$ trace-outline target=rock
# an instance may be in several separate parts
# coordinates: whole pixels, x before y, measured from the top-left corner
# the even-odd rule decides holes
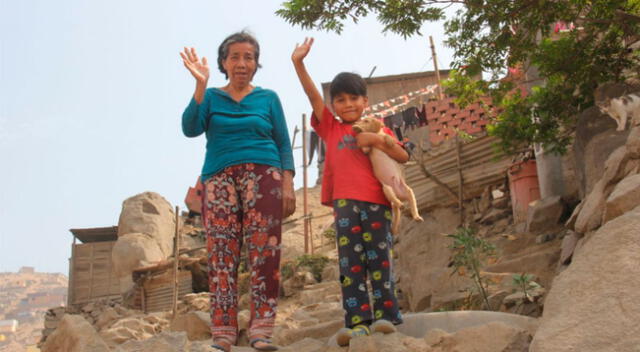
[[[341,292],[340,285],[337,281],[330,281],[322,284],[314,285],[312,289],[306,289],[300,292],[300,300],[303,305],[310,305],[315,303],[324,301],[327,296]]]
[[[530,289],[527,292],[528,298],[522,291],[511,294],[504,298],[504,304],[508,307],[518,304],[529,302],[534,302],[544,295],[545,289],[541,287]]]
[[[57,329],[49,335],[41,348],[41,352],[57,352],[61,351],[70,352],[110,352],[109,347],[100,337],[95,330],[82,316],[67,314],[62,319]]]
[[[531,337],[527,331],[506,324],[501,322],[492,322],[487,324],[461,330],[454,334],[443,334],[439,332],[425,336],[425,341],[436,343],[428,345],[431,349],[427,351],[434,352],[467,351],[480,352],[524,352],[528,351]]]
[[[489,295],[488,299],[489,303],[489,305],[492,309],[497,310],[502,306],[504,300],[509,294],[509,292],[505,290],[501,290]]]
[[[189,351],[189,342],[186,333],[182,332],[163,332],[160,334],[152,337],[143,341],[129,341],[119,346],[116,350],[118,352],[168,352]]]
[[[490,208],[491,204],[491,196],[490,187],[486,187],[483,191],[480,200],[478,204],[478,208],[480,213],[483,214]]]
[[[320,352],[325,351],[326,347],[322,341],[316,339],[310,338],[304,338],[304,339],[296,342],[290,345],[280,349],[280,351],[285,352]]]
[[[536,237],[536,244],[541,244],[552,241],[552,240],[556,239],[557,235],[558,234],[552,233],[548,233],[550,234],[543,234]]]
[[[153,264],[166,258],[156,241],[148,235],[141,233],[130,233],[125,235],[120,236],[113,247],[112,252],[112,257],[113,269],[116,276],[120,277],[129,278],[134,269]]]
[[[300,271],[296,271],[291,278],[288,279],[283,282],[283,296],[288,297],[303,289],[305,285],[309,285],[317,283],[312,273],[308,270],[302,270]]]
[[[564,210],[564,204],[563,204],[560,196],[553,196],[533,202],[533,205],[530,204],[528,209],[527,224],[527,232],[539,232],[547,230],[556,226]]]
[[[171,323],[170,330],[179,332],[181,331],[185,331],[189,340],[203,340],[211,338],[211,323],[210,316],[208,313],[200,311],[194,311],[196,312],[191,312],[177,316]]]
[[[480,223],[485,224],[492,224],[501,219],[503,219],[507,217],[512,213],[511,209],[504,209],[492,208],[480,221]]]
[[[628,131],[616,131],[616,124],[613,120],[600,112],[597,107],[592,107],[587,109],[578,115],[578,120],[576,124],[576,131],[573,148],[575,159],[575,165],[577,180],[579,184],[579,198],[582,199],[591,192],[595,184],[603,176],[603,171],[602,166],[614,150],[626,143],[627,139]]]
[[[593,189],[583,201],[583,205],[581,211],[577,216],[574,228],[576,232],[583,234],[599,227],[601,223],[605,205],[605,200],[606,200],[604,192],[606,186],[604,180],[599,180],[593,188]]]
[[[399,278],[398,287],[403,293],[408,303],[410,311],[422,311],[429,308],[433,309],[444,304],[465,297],[465,292],[459,293],[469,286],[469,282],[467,278],[456,275],[452,276],[449,265],[452,253],[448,246],[452,243],[452,239],[442,235],[454,233],[459,224],[459,215],[456,208],[435,208],[422,223],[410,221],[402,229],[402,240],[394,246],[394,252],[403,253],[395,263],[395,275]]]
[[[627,152],[630,158],[636,159],[640,158],[640,127],[637,126],[632,128],[629,134],[625,145],[627,150]]]
[[[98,318],[95,324],[95,326],[98,330],[99,331],[108,326],[112,323],[120,318],[119,314],[116,311],[116,310],[110,307],[107,307]]]
[[[129,340],[144,340],[149,338],[156,334],[156,330],[153,324],[145,321],[140,317],[128,317],[117,321],[109,328],[101,331],[100,334],[104,341],[111,346],[119,345]]]
[[[323,270],[322,275],[322,280],[323,282],[332,281],[337,281],[339,278],[339,269],[337,264],[332,263],[328,263]]]
[[[574,209],[571,215],[565,224],[565,227],[570,230],[575,230],[575,223],[579,214],[581,211],[584,204],[584,202],[580,202]]]
[[[608,197],[606,202],[603,223],[605,223],[631,210],[640,204],[640,174],[636,174],[625,178],[615,186],[614,190]]]
[[[575,248],[579,239],[577,235],[573,231],[564,236],[561,246],[561,253],[559,263],[561,265],[569,264]]]
[[[321,323],[314,326],[304,327],[292,329],[276,329],[274,332],[274,342],[281,345],[289,345],[297,341],[307,338],[320,339],[329,337],[336,333],[341,328],[344,326],[344,319],[337,320]]]
[[[604,172],[602,178],[606,186],[611,185],[617,182],[622,179],[625,175],[626,165],[629,160],[630,159],[625,146],[621,146],[613,152],[607,160],[604,165]]]
[[[146,234],[156,241],[160,250],[165,258],[173,254],[173,239],[175,235],[175,216],[171,204],[158,194],[151,192],[145,192],[126,199],[123,203],[118,225],[118,237],[128,234],[135,233]]]
[[[393,333],[385,335],[378,333],[371,336],[362,337],[358,337],[350,341],[349,352],[402,352],[425,351],[427,350],[427,345],[425,339],[418,339],[413,337],[409,337],[399,333]]]
[[[187,294],[182,297],[182,301],[187,305],[189,311],[195,311],[193,310],[209,312],[210,306],[210,296],[209,292],[202,292],[200,293],[193,293]]]
[[[509,208],[510,204],[509,203],[509,197],[500,197],[502,198],[497,198],[493,200],[491,206],[494,208],[501,209],[505,209]]]
[[[557,276],[545,300],[545,310],[538,330],[531,345],[531,351],[538,352],[551,351],[555,352],[572,351],[588,352],[603,351],[632,351],[640,345],[640,307],[637,303],[640,299],[640,280],[636,280],[640,272],[640,242],[637,237],[640,232],[640,206],[610,221],[603,226],[578,250],[574,254],[571,265]]]

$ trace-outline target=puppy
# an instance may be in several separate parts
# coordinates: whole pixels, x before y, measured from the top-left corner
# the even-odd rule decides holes
[[[423,218],[419,215],[416,201],[414,193],[404,180],[403,170],[398,162],[397,162],[384,152],[376,148],[366,147],[362,147],[362,151],[369,156],[372,163],[374,174],[381,183],[386,197],[392,205],[392,233],[397,234],[399,229],[400,221],[400,212],[403,205],[403,201],[409,201],[410,212],[413,219],[417,221],[423,221]],[[354,132],[358,133],[363,132],[370,132],[379,134],[383,136],[387,145],[392,146],[396,143],[394,139],[383,131],[383,123],[377,119],[370,117],[365,117],[354,123],[353,128]]]
[[[629,89],[626,85],[618,83],[605,83],[596,89],[594,93],[595,102],[602,113],[608,115],[616,121],[617,125],[617,131],[622,131],[626,129],[627,122],[631,116],[632,126],[640,124],[640,92],[628,94]]]

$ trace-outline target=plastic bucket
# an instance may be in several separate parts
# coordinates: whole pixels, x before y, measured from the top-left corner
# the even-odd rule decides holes
[[[530,202],[540,199],[540,192],[537,173],[536,161],[532,159],[513,164],[508,171],[512,207],[514,218],[514,223],[526,222],[527,217],[528,207]]]

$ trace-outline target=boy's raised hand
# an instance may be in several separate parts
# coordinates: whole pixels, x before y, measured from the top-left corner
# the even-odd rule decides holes
[[[306,57],[309,52],[314,41],[314,39],[312,38],[305,38],[304,42],[301,44],[296,44],[296,46],[292,54],[292,61],[296,62],[300,62]]]

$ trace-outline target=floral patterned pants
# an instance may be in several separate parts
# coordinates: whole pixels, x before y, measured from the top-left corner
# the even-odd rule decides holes
[[[399,309],[392,270],[392,249],[393,240],[390,230],[391,210],[388,206],[367,202],[345,199],[337,199],[333,204],[336,227],[336,237],[338,244],[339,268],[342,291],[343,307],[346,312],[345,317],[345,326],[350,328],[359,324],[370,325],[374,320],[384,319],[396,324],[401,324],[403,320]],[[371,303],[367,285],[368,278],[371,284],[373,301]]]
[[[214,340],[223,340],[231,344],[236,344],[238,332],[238,291],[237,274],[243,242],[246,242],[250,269],[251,319],[249,327],[249,337],[271,337],[275,320],[279,285],[279,271],[282,209],[282,174],[277,167],[248,163],[228,167],[205,181],[203,200],[203,221],[207,236],[208,262],[209,272],[208,276],[211,302],[212,335]]]

